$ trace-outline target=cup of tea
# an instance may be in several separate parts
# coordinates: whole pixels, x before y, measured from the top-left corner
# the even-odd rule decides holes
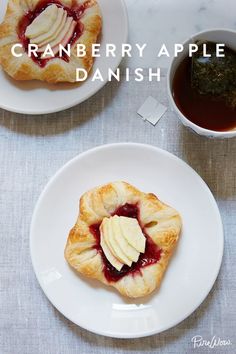
[[[213,29],[198,33],[193,36],[184,43],[181,51],[172,60],[168,73],[167,79],[168,93],[171,105],[183,124],[199,134],[207,137],[220,138],[228,138],[236,136],[236,31],[225,29]]]

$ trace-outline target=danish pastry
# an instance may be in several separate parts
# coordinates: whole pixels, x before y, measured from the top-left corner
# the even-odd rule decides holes
[[[71,267],[88,277],[96,279],[107,285],[114,286],[122,295],[132,298],[146,296],[159,287],[166,268],[178,241],[181,228],[181,218],[177,211],[163,203],[154,194],[145,194],[126,182],[114,182],[91,190],[84,194],[80,200],[80,212],[77,222],[69,234],[65,250],[65,257]]]
[[[91,69],[93,65],[92,50],[92,46],[96,41],[101,31],[102,21],[100,9],[96,0],[9,0],[6,14],[3,22],[0,26],[0,63],[5,71],[13,78],[17,80],[30,80],[35,79],[51,83],[66,82],[77,82],[76,69],[83,69],[88,73]],[[77,50],[78,45],[84,45],[84,56],[77,56]],[[64,51],[60,50],[62,46],[66,49]],[[69,49],[70,47],[70,55],[68,55]]]

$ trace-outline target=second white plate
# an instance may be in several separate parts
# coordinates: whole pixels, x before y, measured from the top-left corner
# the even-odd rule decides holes
[[[53,178],[42,193],[34,212],[31,229],[31,253],[34,269],[39,282],[46,295],[55,307],[69,319],[80,326],[95,333],[118,338],[131,338],[145,336],[161,332],[179,323],[192,313],[203,301],[214,284],[220,268],[223,250],[223,231],[221,219],[216,203],[209,189],[196,172],[180,159],[165,151],[146,145],[124,143],[104,146],[86,152],[78,156],[63,167]],[[78,200],[83,193],[93,187],[116,180],[124,180],[136,186],[143,191],[155,193],[159,198],[179,211],[183,220],[183,229],[177,250],[169,266],[160,289],[148,297],[137,300],[123,298],[114,290],[99,283],[80,276],[71,270],[64,258],[64,249],[69,231],[75,223],[78,212]]]
[[[0,69],[0,108],[19,113],[30,114],[43,114],[57,112],[74,106],[82,102],[92,96],[104,86],[108,79],[108,68],[115,70],[118,66],[121,60],[120,50],[121,44],[127,42],[128,30],[128,24],[126,8],[123,0],[98,0],[102,12],[103,20],[103,26],[101,42],[101,58],[96,58],[93,70],[99,68],[103,75],[104,82],[98,81],[91,82],[91,78],[79,86],[76,84],[65,84],[51,85],[36,81],[22,82],[18,82],[12,79]],[[116,57],[105,58],[105,44],[110,43],[115,44],[118,49],[118,53]],[[0,7],[0,23],[5,13],[8,0],[3,0]]]

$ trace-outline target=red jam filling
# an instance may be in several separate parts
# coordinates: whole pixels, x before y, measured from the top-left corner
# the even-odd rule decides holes
[[[84,29],[80,19],[84,12],[90,5],[90,0],[86,1],[84,4],[80,5],[74,3],[71,8],[68,7],[61,4],[60,0],[41,0],[38,4],[33,11],[29,11],[24,15],[19,23],[18,28],[18,36],[26,52],[28,53],[28,48],[30,41],[25,35],[26,30],[29,25],[33,22],[35,18],[41,14],[49,5],[55,4],[59,7],[67,11],[69,17],[73,17],[73,18],[77,23],[73,35],[70,40],[68,44],[73,45],[82,34]],[[32,53],[31,57],[33,61],[37,63],[41,67],[45,67],[48,61],[53,59],[54,57],[50,58],[42,59],[38,56],[33,55]],[[69,57],[65,54],[61,57],[61,59],[69,63]],[[60,57],[57,55],[55,57]]]
[[[104,265],[103,271],[107,281],[111,282],[115,282],[119,280],[123,277],[129,274],[134,275],[141,272],[141,269],[147,266],[157,263],[160,259],[162,251],[163,250],[159,249],[145,231],[140,222],[139,217],[139,209],[138,205],[126,204],[116,210],[113,215],[123,216],[127,217],[136,218],[138,221],[143,233],[146,238],[146,247],[144,255],[141,253],[139,258],[136,263],[132,263],[131,267],[124,265],[120,271],[116,270],[110,263],[107,259],[100,245],[100,232],[99,230],[100,224],[97,224],[90,226],[90,231],[94,236],[96,240],[96,244],[95,248],[99,251],[102,257]]]

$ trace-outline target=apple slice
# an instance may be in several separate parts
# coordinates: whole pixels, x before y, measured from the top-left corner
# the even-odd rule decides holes
[[[64,47],[66,47],[66,46],[69,42],[72,37],[75,30],[76,25],[77,25],[76,21],[72,21],[71,25],[68,32],[63,39],[60,44]],[[55,56],[59,51],[59,45],[58,45],[54,47],[53,46],[52,50]]]
[[[31,38],[31,43],[38,44],[39,47],[45,46],[56,39],[62,30],[66,23],[67,17],[67,12],[66,12],[62,8],[58,9],[58,16],[55,23],[52,26],[51,30],[47,33],[32,39]]]
[[[107,225],[108,223],[107,229],[107,233],[105,233],[105,240],[111,252],[120,262],[129,266],[133,265],[132,264],[132,261],[124,254],[116,240],[116,239],[114,236],[114,230],[112,226],[112,218],[108,218],[110,219],[106,219]]]
[[[72,17],[68,17],[66,20],[66,22],[64,28],[60,31],[55,39],[51,42],[51,41],[47,43],[47,45],[43,46],[39,48],[39,52],[44,52],[47,47],[48,43],[49,45],[50,43],[50,47],[53,48],[60,45],[58,44],[61,44],[62,40],[63,40],[70,29],[70,27],[73,21],[73,19]]]
[[[68,32],[69,32],[71,25],[73,21],[73,18],[71,17],[67,17],[65,26],[64,27],[59,33],[57,37],[56,37],[54,41],[50,41],[50,44],[52,48],[60,44],[65,37]]]
[[[28,26],[26,31],[25,34],[27,38],[31,39],[48,32],[57,18],[58,7],[54,4],[48,6],[40,15],[36,17],[34,21]]]
[[[105,240],[105,236],[104,236],[107,232],[107,223],[103,223],[100,228],[101,238],[101,246],[107,259],[111,264],[111,265],[119,271],[121,270],[124,264],[119,261],[112,253],[109,248]]]
[[[124,217],[120,217],[120,223],[121,231],[123,236],[132,247],[137,251],[141,253],[144,253],[145,251],[146,239],[142,232],[142,231],[137,220],[132,218]]]
[[[114,216],[112,219],[112,225],[114,237],[116,241],[119,245],[123,253],[133,262],[137,262],[140,254],[137,250],[128,243],[121,229],[121,218],[117,216]],[[131,218],[128,219],[132,220]]]
[[[117,270],[121,269],[124,264],[131,266],[133,262],[137,262],[139,258],[140,254],[145,252],[146,238],[143,234],[140,225],[136,219],[125,217],[121,217],[116,215],[109,218],[104,218],[100,227],[101,237],[101,246],[108,260]]]

